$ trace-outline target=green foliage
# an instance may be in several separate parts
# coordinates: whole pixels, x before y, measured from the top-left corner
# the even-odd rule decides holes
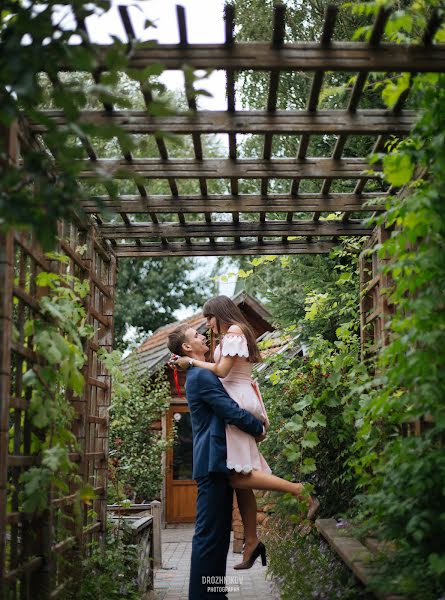
[[[273,582],[278,586],[281,600],[306,600],[310,599],[323,600],[371,600],[371,596],[359,585],[351,573],[335,555],[315,531],[299,526],[290,528],[286,515],[274,515],[264,531],[263,539],[267,545],[270,569],[273,573]]]
[[[172,439],[163,439],[159,431],[151,430],[152,423],[161,418],[169,406],[170,390],[163,371],[151,376],[137,374],[132,371],[125,375],[126,386],[123,390],[115,389],[110,410],[111,417],[110,426],[110,476],[114,489],[109,490],[112,501],[118,501],[125,497],[139,501],[159,499],[163,475],[161,467],[162,453],[172,444]]]
[[[39,299],[40,316],[25,321],[24,334],[39,359],[23,376],[23,385],[31,391],[28,415],[34,430],[31,434],[31,454],[41,456],[41,464],[24,471],[19,480],[23,486],[20,497],[24,512],[42,512],[47,508],[49,491],[68,493],[70,482],[81,484],[81,479],[77,472],[77,466],[69,459],[69,453],[77,450],[77,441],[71,430],[74,413],[72,406],[68,399],[69,395],[81,396],[84,385],[82,370],[86,359],[83,349],[83,343],[92,333],[91,327],[86,324],[86,313],[82,302],[88,292],[88,285],[69,274],[60,274],[41,272],[36,279],[36,286],[45,289],[46,294]],[[81,501],[91,494],[91,485],[78,489],[78,500]],[[64,261],[64,257],[54,254],[51,259]]]
[[[262,449],[275,474],[296,480],[303,479],[314,485],[322,500],[323,510],[328,517],[346,510],[350,507],[355,488],[355,480],[345,463],[350,456],[350,449],[354,439],[354,431],[351,425],[351,416],[356,409],[354,398],[346,399],[349,391],[348,375],[359,363],[359,349],[358,324],[356,318],[358,297],[357,286],[356,257],[350,256],[348,271],[343,264],[337,272],[337,288],[333,287],[332,292],[323,294],[323,302],[320,306],[320,293],[309,293],[306,299],[306,322],[301,321],[287,334],[290,338],[287,352],[273,355],[266,359],[267,368],[261,376],[261,387],[268,409],[271,426],[268,436],[262,444]],[[341,315],[335,331],[327,336],[325,320],[331,312],[339,313],[339,294],[344,295],[344,304],[349,307]],[[307,342],[309,349],[305,357],[297,354],[300,349],[305,325],[311,320],[311,334]]]
[[[79,140],[101,140],[118,144],[126,150],[135,150],[134,139],[113,123],[103,124],[79,123],[80,111],[94,103],[98,104],[109,103],[121,108],[130,106],[128,96],[119,88],[120,72],[125,70],[127,46],[116,41],[103,56],[107,67],[97,82],[81,73],[96,73],[98,60],[97,51],[89,42],[81,24],[89,15],[104,13],[112,4],[107,0],[86,3],[81,0],[70,2],[50,0],[43,5],[5,0],[0,15],[0,126],[8,127],[15,121],[31,120],[46,129],[41,141],[28,139],[21,147],[23,163],[17,166],[0,166],[0,221],[2,229],[31,227],[46,250],[54,245],[57,221],[62,218],[71,219],[73,210],[82,215],[81,201],[87,197],[86,191],[77,184],[77,176],[86,157],[85,151]],[[150,68],[130,75],[134,88],[141,82],[145,89],[154,91],[152,110],[164,115],[169,109],[159,95],[159,84],[151,80],[161,70]],[[67,120],[65,128],[60,130],[42,111],[42,105],[62,109]],[[111,194],[117,191],[107,174],[97,174],[97,181],[106,185]],[[59,74],[62,65],[74,74],[64,77]],[[73,43],[77,35],[84,44]],[[57,174],[54,167],[54,156],[58,165]],[[4,158],[5,148],[0,148]]]
[[[72,596],[68,594],[64,600],[119,600],[123,598],[130,600],[140,600],[141,594],[138,590],[137,582],[138,560],[138,547],[130,543],[129,534],[119,535],[114,534],[109,524],[105,542],[102,546],[96,543],[91,544],[88,555],[82,561],[82,576],[79,582],[80,586]]]
[[[421,115],[410,139],[400,143],[391,139],[387,154],[372,159],[383,159],[384,179],[395,186],[407,185],[407,191],[387,202],[385,215],[374,221],[394,228],[388,241],[378,251],[387,261],[384,270],[393,278],[394,286],[388,294],[395,311],[389,326],[390,343],[380,354],[369,372],[358,360],[358,341],[350,318],[338,324],[334,339],[327,340],[325,330],[322,337],[309,339],[311,354],[306,360],[283,361],[262,387],[271,414],[273,435],[263,443],[264,452],[275,472],[287,477],[315,468],[313,481],[321,484],[323,506],[331,517],[336,509],[349,507],[357,484],[363,492],[358,496],[362,529],[392,543],[394,551],[384,557],[372,585],[381,592],[393,589],[419,600],[436,599],[444,589],[444,462],[444,330],[444,230],[445,156],[443,151],[445,124],[445,83],[442,74],[418,75],[412,82],[407,75],[378,81],[376,87],[389,109],[411,84],[411,103]],[[422,33],[429,11],[437,3],[414,2],[408,11],[398,11],[388,22],[386,35],[394,41],[404,41],[408,35],[417,40]],[[307,302],[307,316],[315,329],[320,326],[320,318],[332,311],[337,293],[330,293],[322,286],[306,285],[305,277],[298,279],[296,270],[283,283],[288,293],[292,285],[288,280],[304,281],[299,310]],[[309,374],[317,361],[326,366],[331,375],[326,386]],[[325,465],[331,466],[330,460],[323,462],[323,454],[328,447],[341,449],[338,457],[332,454],[333,480],[324,477]],[[315,427],[316,436],[306,437],[317,420],[310,417],[317,411],[326,416],[327,427]],[[353,4],[361,16],[376,13],[379,3]],[[337,422],[333,422],[322,401],[323,396],[338,404]],[[348,290],[353,274],[346,269],[336,284],[338,291]],[[417,418],[424,422],[422,435],[408,438],[405,434]],[[337,482],[345,495],[341,501],[332,502],[330,496]],[[345,443],[344,449],[329,442],[338,438]],[[295,397],[297,371],[301,393]],[[271,306],[274,310],[280,300],[278,293]],[[437,34],[437,39],[443,39],[443,27]],[[292,578],[292,573],[286,573],[286,582]],[[242,264],[245,272],[253,266]],[[301,311],[295,319],[301,322]]]
[[[363,530],[372,531],[380,538],[392,543],[394,551],[384,558],[374,585],[379,591],[392,589],[418,600],[434,600],[443,593],[445,581],[443,540],[445,536],[445,463],[443,445],[445,422],[444,401],[445,326],[444,299],[445,263],[445,210],[443,200],[445,189],[444,133],[445,129],[445,76],[436,74],[420,74],[412,82],[412,101],[420,117],[408,140],[390,145],[383,163],[385,179],[397,186],[405,185],[403,192],[387,201],[387,213],[374,221],[391,229],[390,238],[375,250],[386,260],[383,271],[389,275],[393,285],[386,293],[393,309],[388,328],[389,342],[378,355],[375,366],[378,375],[351,379],[351,394],[360,399],[356,416],[357,438],[352,449],[355,455],[350,464],[354,468],[363,492],[360,503]],[[430,11],[440,3],[413,2],[407,9],[398,13],[397,18],[403,19],[403,31],[415,41],[420,38]],[[396,102],[405,85],[384,81],[382,96],[390,107]],[[415,437],[406,435],[416,421],[420,421],[421,433]],[[437,37],[443,36],[443,26]]]

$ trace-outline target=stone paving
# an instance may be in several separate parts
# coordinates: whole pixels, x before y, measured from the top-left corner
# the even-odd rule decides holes
[[[194,525],[183,526],[162,529],[162,569],[157,569],[155,573],[154,590],[153,599],[158,600],[187,600],[188,594],[189,573],[191,553],[191,543],[194,531]],[[241,561],[241,554],[234,554],[230,548],[228,557],[227,576],[238,577],[238,580],[233,580],[233,588],[228,595],[229,600],[279,600],[280,596],[274,583],[265,577],[267,569],[261,565],[261,560],[257,559],[255,565],[249,570],[235,571],[232,566]]]

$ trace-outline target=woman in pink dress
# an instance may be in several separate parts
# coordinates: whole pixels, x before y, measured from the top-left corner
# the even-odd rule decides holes
[[[203,308],[203,313],[211,330],[213,351],[215,335],[219,336],[220,342],[213,352],[214,363],[179,357],[173,364],[184,369],[191,365],[210,370],[218,376],[228,394],[243,408],[263,422],[267,431],[269,422],[264,404],[256,382],[252,378],[253,364],[262,361],[253,331],[240,310],[231,299],[225,296],[218,296],[206,302]],[[265,546],[258,539],[256,523],[257,507],[253,489],[289,492],[300,498],[306,497],[302,483],[288,481],[273,475],[254,438],[232,425],[226,424],[227,466],[232,472],[230,478],[231,484],[235,491],[244,528],[245,539],[243,561],[233,568],[238,569],[250,568],[261,554],[263,566],[266,564]],[[308,518],[313,518],[319,506],[319,501],[310,495]]]

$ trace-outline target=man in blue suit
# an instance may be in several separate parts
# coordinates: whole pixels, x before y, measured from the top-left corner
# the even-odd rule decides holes
[[[260,440],[264,434],[263,424],[250,413],[242,408],[228,395],[217,376],[210,371],[202,368],[194,367],[187,369],[186,394],[191,416],[193,439],[193,477],[197,482],[198,489],[195,533],[193,538],[189,590],[189,600],[226,600],[225,580],[228,549],[229,551],[233,496],[233,491],[228,478],[230,472],[226,466],[226,447],[225,424],[230,423]],[[204,361],[208,349],[206,337],[198,333],[193,327],[182,325],[169,335],[168,347],[175,354]]]

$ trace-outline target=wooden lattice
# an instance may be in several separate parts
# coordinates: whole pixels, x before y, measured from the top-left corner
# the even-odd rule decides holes
[[[389,275],[383,272],[385,261],[378,253],[376,249],[389,238],[390,232],[382,226],[378,226],[367,241],[359,258],[360,284],[360,315],[361,349],[363,358],[376,354],[382,347],[388,343],[388,332],[387,328],[388,318],[393,310],[388,300],[391,289],[391,283]]]
[[[71,260],[65,265],[48,261],[39,248],[28,234],[9,234],[3,241],[0,267],[2,271],[1,278],[10,288],[2,290],[3,308],[2,312],[1,449],[0,493],[1,497],[0,533],[3,577],[10,598],[37,598],[36,593],[52,592],[52,597],[67,582],[64,555],[104,532],[106,520],[108,408],[110,396],[110,380],[97,357],[97,351],[102,347],[112,349],[112,318],[115,260],[98,244],[92,231],[80,231],[71,224],[60,229],[61,249]],[[84,373],[87,384],[82,398],[70,398],[77,414],[73,429],[82,450],[69,456],[78,465],[83,481],[93,486],[97,496],[91,507],[84,506],[80,530],[70,518],[76,490],[72,488],[66,496],[52,498],[49,510],[39,517],[31,519],[19,510],[20,474],[33,465],[39,464],[39,457],[32,454],[31,443],[32,425],[27,414],[30,396],[22,381],[24,372],[41,360],[32,350],[32,340],[24,335],[25,320],[39,314],[38,300],[43,288],[36,288],[35,277],[42,271],[53,271],[62,268],[82,279],[88,278],[91,292],[86,301],[89,322],[94,328],[94,337],[84,347],[89,359]],[[85,244],[87,249],[82,256],[74,249]],[[88,508],[93,508],[98,518],[88,516]]]
[[[132,48],[127,65],[134,70],[161,64],[168,70],[182,70],[185,65],[194,69],[214,69],[226,71],[227,111],[200,111],[193,86],[185,84],[188,112],[176,116],[156,117],[143,110],[116,110],[109,103],[103,109],[82,112],[81,123],[117,123],[130,135],[155,136],[160,158],[136,158],[126,151],[114,158],[101,158],[86,138],[79,139],[88,157],[82,164],[80,179],[90,183],[96,180],[98,171],[107,171],[115,178],[135,182],[138,195],[122,195],[115,199],[102,194],[100,207],[94,199],[84,203],[85,210],[98,224],[98,232],[112,247],[116,257],[187,255],[328,253],[341,236],[369,236],[373,229],[362,220],[371,211],[383,210],[381,204],[373,204],[373,200],[387,193],[367,184],[379,176],[379,165],[370,173],[366,157],[344,157],[343,151],[350,136],[375,136],[374,151],[382,151],[390,135],[405,136],[414,122],[414,112],[402,109],[409,92],[403,94],[392,110],[359,109],[370,72],[415,73],[445,71],[445,45],[432,42],[441,21],[434,12],[420,44],[405,46],[384,42],[384,28],[390,13],[382,8],[376,17],[369,43],[332,42],[338,7],[327,6],[322,34],[319,42],[285,43],[285,6],[277,4],[273,12],[272,42],[235,42],[233,5],[225,7],[225,44],[192,44],[188,43],[185,10],[177,7],[180,44],[135,44],[133,28],[126,7],[120,7],[120,14]],[[267,104],[264,111],[236,111],[235,79],[237,74],[246,70],[264,71],[270,77]],[[302,71],[314,73],[305,110],[277,110],[280,73]],[[321,90],[327,71],[358,74],[346,109],[319,110]],[[191,136],[195,158],[170,158],[163,133]],[[208,158],[203,155],[202,135],[215,133],[228,135],[228,158]],[[264,137],[263,152],[261,158],[239,158],[237,134],[254,134]],[[273,138],[278,135],[299,136],[299,150],[294,158],[272,157]],[[306,156],[312,135],[336,135],[337,141],[331,156],[321,157]],[[150,196],[149,185],[152,180],[167,180],[171,195]],[[289,181],[289,193],[272,195],[270,191],[270,178]],[[182,195],[178,184],[185,179],[197,181],[200,194]],[[209,193],[208,180],[225,180],[229,192],[217,195]],[[241,194],[240,179],[259,181],[258,194]],[[331,192],[332,185],[342,181],[356,182],[351,192]],[[318,193],[300,193],[304,180],[318,181]],[[66,121],[63,111],[51,110],[46,114],[63,128]],[[30,132],[44,136],[44,127],[30,123]],[[148,109],[152,98],[142,84],[141,91]],[[104,217],[103,209],[115,211],[116,217],[110,222]],[[107,48],[96,47],[99,66]],[[61,65],[61,70],[70,70],[70,65]]]
[[[89,541],[100,538],[105,530],[108,444],[108,416],[111,382],[96,354],[100,348],[112,349],[113,302],[116,266],[116,259],[98,239],[94,227],[82,228],[66,223],[59,226],[59,250],[69,258],[67,264],[48,259],[30,234],[13,232],[2,236],[0,260],[1,303],[0,322],[1,348],[0,403],[0,560],[2,597],[17,599],[56,598],[70,581],[69,559]],[[85,390],[82,398],[69,397],[75,410],[74,430],[81,452],[71,453],[70,459],[77,464],[83,481],[92,485],[97,498],[90,507],[84,505],[79,520],[74,519],[73,506],[77,493],[73,486],[65,496],[51,496],[48,510],[38,517],[21,513],[19,497],[21,486],[18,479],[26,469],[39,464],[40,456],[34,454],[31,445],[31,433],[40,434],[33,426],[28,414],[31,390],[23,385],[23,374],[42,360],[33,350],[31,337],[25,334],[24,326],[27,319],[40,315],[39,299],[46,291],[36,285],[36,276],[43,271],[67,273],[89,282],[90,292],[85,301],[89,324],[94,328],[94,336],[84,345],[88,360],[84,370]],[[15,159],[18,149],[16,131],[12,130],[9,136],[8,153],[11,161]],[[94,509],[95,517],[89,508]]]

